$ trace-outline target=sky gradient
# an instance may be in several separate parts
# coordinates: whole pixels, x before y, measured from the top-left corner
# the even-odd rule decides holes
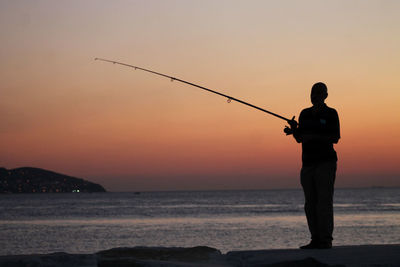
[[[0,1],[0,34],[2,42],[0,50],[0,122],[0,166],[11,168],[26,166],[39,167],[91,180],[102,184],[111,191],[295,188],[299,187],[299,172],[301,165],[301,146],[283,133],[284,121],[237,103],[227,104],[225,99],[198,89],[143,72],[92,60],[96,57],[107,58],[155,70],[220,91],[287,117],[298,116],[302,109],[311,105],[309,97],[311,86],[318,81],[327,83],[329,96],[326,103],[339,112],[342,138],[335,147],[339,156],[337,186],[400,186],[400,1],[90,1]]]

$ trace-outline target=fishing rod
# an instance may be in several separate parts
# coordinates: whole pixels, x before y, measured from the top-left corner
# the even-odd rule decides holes
[[[124,63],[106,59],[99,58],[95,58],[95,60],[103,61],[128,67],[134,68],[136,70],[141,70],[147,72],[164,77],[168,78],[172,81],[176,81],[180,82],[196,87],[227,98],[227,102],[230,103],[231,101],[235,101],[240,103],[246,105],[264,112],[281,119],[284,120],[290,124],[294,122],[294,117],[291,119],[286,118],[282,116],[267,110],[246,102],[231,96],[218,92],[202,86],[183,80],[175,77],[160,73],[155,71]]]

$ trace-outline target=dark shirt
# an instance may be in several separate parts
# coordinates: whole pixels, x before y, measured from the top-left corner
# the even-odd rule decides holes
[[[338,115],[336,110],[325,105],[320,111],[315,111],[312,107],[304,109],[299,116],[299,125],[294,135],[294,136],[298,142],[302,142],[302,157],[303,165],[308,165],[324,161],[337,161],[337,154],[333,147],[333,144],[338,142],[340,138],[340,127]],[[318,138],[307,141],[302,141],[302,136],[307,134],[317,135],[317,136],[322,138]]]

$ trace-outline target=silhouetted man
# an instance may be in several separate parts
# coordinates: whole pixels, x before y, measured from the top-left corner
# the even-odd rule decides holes
[[[302,143],[302,156],[301,183],[305,197],[305,205],[304,207],[311,236],[311,242],[307,245],[300,247],[302,249],[323,249],[332,247],[332,234],[334,225],[333,214],[333,200],[334,186],[337,164],[337,156],[333,146],[340,138],[340,132],[339,119],[336,110],[327,106],[324,102],[328,95],[327,88],[324,83],[319,82],[313,85],[311,92],[311,101],[313,106],[302,111],[299,117],[299,124],[294,119],[290,123],[290,128],[285,128],[286,134],[292,134],[298,143]]]

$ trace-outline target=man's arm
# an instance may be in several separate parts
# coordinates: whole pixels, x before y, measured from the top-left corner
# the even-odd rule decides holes
[[[330,141],[335,144],[337,144],[341,136],[340,135],[340,125],[339,118],[338,114],[336,110],[334,110],[334,120],[332,124],[332,134],[329,135]]]

